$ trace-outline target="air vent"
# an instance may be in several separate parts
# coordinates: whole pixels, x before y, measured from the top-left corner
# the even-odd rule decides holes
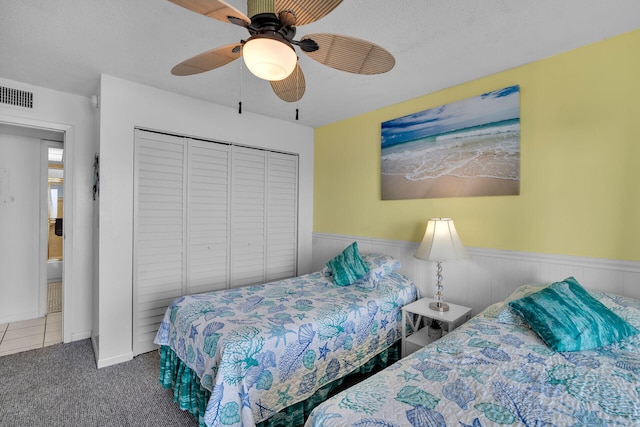
[[[34,105],[34,96],[33,92],[25,91],[13,88],[2,86],[0,86],[0,104],[4,104],[24,108],[33,109]]]

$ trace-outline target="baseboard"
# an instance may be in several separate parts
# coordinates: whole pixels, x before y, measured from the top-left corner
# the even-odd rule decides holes
[[[71,334],[71,342],[87,339],[91,338],[91,334],[92,333],[89,331],[84,332]]]
[[[110,366],[129,361],[133,359],[133,351],[125,354],[115,356],[107,358],[97,358],[96,363],[98,369]],[[94,350],[95,352],[95,347]]]
[[[100,358],[99,336],[97,335],[90,336],[93,349],[96,365],[98,369],[110,366],[129,361],[133,359],[133,352],[130,352],[123,354],[105,358]]]

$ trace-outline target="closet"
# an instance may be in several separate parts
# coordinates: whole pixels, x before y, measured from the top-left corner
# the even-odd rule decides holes
[[[168,305],[174,298],[184,295],[272,281],[297,275],[297,223],[298,159],[295,155],[153,132],[139,129],[135,133],[134,176],[134,246],[133,265],[134,287],[133,350],[135,355],[154,350],[153,339]]]

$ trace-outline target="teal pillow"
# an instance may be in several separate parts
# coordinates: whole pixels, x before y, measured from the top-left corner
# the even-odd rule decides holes
[[[503,308],[496,314],[496,319],[498,323],[508,324],[525,328],[530,328],[526,321],[513,310],[508,304],[511,301],[523,298],[550,285],[548,284],[529,284],[521,286],[514,291],[504,302]]]
[[[335,257],[327,263],[327,267],[331,270],[334,283],[341,286],[347,286],[361,279],[369,272],[369,268],[360,255],[358,249],[357,241],[349,246],[340,254]]]
[[[590,295],[572,276],[561,282],[556,282],[541,290],[520,299],[509,302],[509,306],[524,318],[531,327],[549,347],[556,351],[575,351],[592,349],[612,344],[640,332]]]

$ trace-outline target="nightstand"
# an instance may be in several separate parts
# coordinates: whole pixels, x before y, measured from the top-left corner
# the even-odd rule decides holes
[[[443,312],[435,311],[429,308],[429,303],[436,301],[431,298],[422,298],[402,307],[402,358],[436,340],[428,335],[428,324],[421,328],[421,323],[423,319],[432,319],[445,324],[447,332],[451,332],[470,318],[471,308],[446,302],[450,306],[449,311]],[[412,330],[408,331],[407,324]]]

